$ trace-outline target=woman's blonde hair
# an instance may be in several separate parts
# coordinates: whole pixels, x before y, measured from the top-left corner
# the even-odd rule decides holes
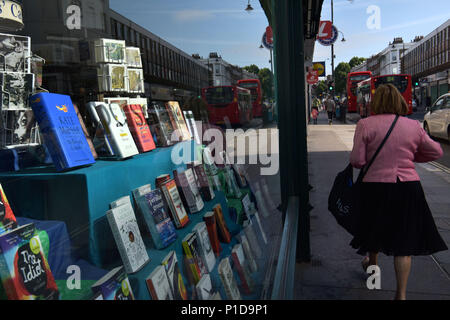
[[[408,114],[409,110],[408,106],[405,100],[398,90],[394,85],[390,84],[383,84],[378,87],[375,93],[371,103],[371,111],[375,114],[393,114],[404,115]]]

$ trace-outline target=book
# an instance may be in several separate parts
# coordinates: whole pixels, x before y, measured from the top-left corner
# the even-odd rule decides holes
[[[126,47],[126,63],[127,67],[132,68],[142,68],[142,61],[141,57],[140,48],[138,47]]]
[[[195,178],[193,174],[192,169],[188,169],[179,173],[177,170],[173,170],[174,178],[176,183],[184,206],[188,209],[189,213],[195,213],[200,211],[204,208],[204,203],[202,199],[196,183]]]
[[[61,171],[72,168],[92,164],[96,162],[88,144],[70,97],[69,96],[49,93],[39,93],[31,97],[31,105],[36,119],[39,125],[40,131],[43,137],[44,143],[49,152],[57,171]]]
[[[250,224],[242,230],[244,231],[250,247],[254,256],[256,259],[260,259],[262,256],[262,250],[260,245],[257,239],[254,228],[253,229],[253,224]]]
[[[0,273],[4,289],[9,300],[59,300],[60,296],[58,289],[43,250],[40,238],[36,234],[36,230],[34,224],[27,224],[0,235]]]
[[[31,53],[31,38],[24,36],[0,33],[0,71],[7,72],[11,72],[30,73],[31,71],[30,61]]]
[[[0,235],[8,231],[16,228],[17,226],[17,221],[9,203],[1,184],[0,185]]]
[[[118,104],[110,104],[98,103],[95,108],[105,130],[113,150],[116,157],[121,158],[127,158],[138,154],[139,152],[134,141],[127,125],[126,120]]]
[[[170,210],[171,215],[176,227],[178,228],[182,228],[189,222],[189,218],[184,207],[177,188],[175,181],[171,179],[163,185],[162,184],[160,188],[164,196],[165,201]]]
[[[142,109],[144,116],[145,119],[148,119],[148,102],[147,98],[129,98],[129,103],[127,104],[134,105],[140,105]]]
[[[131,98],[125,97],[104,97],[102,101],[108,104],[115,104],[119,105],[120,109],[122,112],[124,117],[126,118],[125,110],[124,109],[126,106],[131,104],[130,99]]]
[[[167,255],[162,261],[162,264],[165,268],[170,287],[171,287],[173,298],[176,300],[187,300],[188,296],[184,281],[181,274],[177,257],[175,251],[171,250]]]
[[[233,247],[231,255],[234,267],[236,270],[239,277],[240,283],[243,290],[245,294],[249,295],[253,292],[254,288],[253,280],[251,279],[248,267],[245,258],[242,246],[242,244],[237,244]]]
[[[101,65],[97,68],[98,76],[98,80],[99,92],[127,92],[129,88],[127,78],[128,74],[126,65],[122,64],[105,64]]]
[[[165,106],[163,102],[152,102],[148,108],[148,122],[153,135],[156,142],[157,146],[161,147],[165,147],[173,145],[175,141],[172,141],[172,135],[174,131],[174,128],[171,122],[168,111]]]
[[[12,73],[0,72],[0,110],[21,110],[30,108],[30,103],[29,97],[33,94],[34,88],[34,74],[30,73]]]
[[[111,205],[112,208],[106,213],[107,218],[110,226],[126,272],[130,274],[134,273],[138,271],[150,261],[150,260],[145,247],[129,197],[127,195],[128,199],[127,203],[115,207]]]
[[[235,178],[234,173],[231,167],[225,167],[224,170],[225,181],[226,189],[226,196],[229,198],[236,198],[238,199],[242,197],[242,193],[239,188]]]
[[[185,118],[190,135],[193,137],[197,144],[201,145],[202,144],[202,140],[200,137],[201,135],[198,130],[197,125],[195,121],[193,112],[189,110],[187,111],[183,111],[184,118]]]
[[[218,191],[222,191],[222,187],[218,174],[219,172],[217,167],[215,164],[211,151],[208,147],[204,147],[202,153],[204,168],[211,185],[213,189]]]
[[[127,68],[127,74],[128,82],[127,91],[131,93],[143,93],[145,92],[144,87],[144,80],[143,69],[131,69]]]
[[[115,156],[115,154],[108,136],[106,129],[103,125],[98,115],[96,108],[97,105],[101,104],[101,102],[90,102],[85,104],[95,129],[95,133],[92,142],[94,146],[95,150],[99,156],[106,157],[111,157]]]
[[[202,163],[198,162],[195,162],[188,164],[188,168],[189,168],[193,169],[196,179],[199,190],[202,197],[205,201],[210,201],[214,199],[215,198],[215,194],[210,184]]]
[[[241,300],[241,295],[235,278],[234,277],[228,256],[220,261],[218,268],[218,272],[228,300]]]
[[[198,300],[209,300],[213,297],[214,293],[212,285],[211,278],[209,274],[206,274],[202,276],[202,277],[195,287],[196,288],[197,296]]]
[[[135,199],[137,207],[150,234],[154,245],[156,249],[161,249],[165,248],[176,240],[177,236],[173,222],[165,209],[161,191],[158,189],[146,192],[138,196],[135,195]]]
[[[131,287],[127,274],[126,274],[123,266],[120,266],[113,269],[91,286],[91,289],[96,296],[100,292],[104,300],[135,300],[134,294]]]
[[[166,103],[166,107],[168,111],[171,122],[174,129],[177,137],[176,141],[182,141],[191,140],[192,138],[187,128],[187,126],[179,105],[180,104],[176,101],[170,101]]]
[[[88,143],[90,149],[95,160],[96,159],[98,158],[98,155],[96,151],[92,140],[90,137],[88,132],[81,114],[80,113],[78,108],[75,104],[73,105],[81,126],[84,134]]]
[[[95,63],[117,63],[121,64],[126,62],[125,58],[126,52],[126,45],[124,40],[105,39],[101,38],[103,39],[98,39],[94,41],[95,49]]]
[[[160,187],[171,180],[170,174],[162,174],[155,179],[155,183],[158,188]]]
[[[207,227],[205,222],[198,222],[193,229],[197,237],[199,244],[199,250],[200,255],[205,263],[209,272],[213,271],[216,261],[216,260],[209,236]]]
[[[153,139],[150,129],[145,119],[142,109],[140,105],[128,105],[124,107],[124,109],[129,127],[131,133],[138,148],[141,153],[146,152],[152,150],[156,148]]]
[[[185,236],[182,242],[182,246],[185,254],[188,258],[193,258],[195,263],[193,264],[198,273],[193,272],[195,283],[195,285],[204,274],[209,273],[205,262],[201,254],[201,249],[200,240],[197,236],[195,232],[191,232]],[[191,265],[191,271],[193,268]]]
[[[222,208],[220,204],[218,204],[213,207],[214,215],[216,220],[219,238],[220,238],[222,242],[226,243],[230,243],[231,241],[231,236],[224,218]]]
[[[152,273],[147,277],[146,282],[149,291],[153,300],[173,300],[173,297],[171,289],[164,266],[161,265],[156,267]]]
[[[256,209],[255,208],[254,204],[251,202],[249,193],[247,193],[242,199],[241,201],[243,209],[240,214],[237,218],[237,223],[245,227],[250,223],[251,216],[253,215]]]
[[[217,257],[219,256],[222,250],[219,239],[216,220],[214,212],[210,211],[212,212],[208,212],[204,215],[203,219],[207,227],[208,234],[213,251]]]
[[[242,245],[243,251],[244,251],[244,255],[248,264],[249,268],[249,270],[253,273],[258,271],[258,267],[253,253],[248,242],[247,237],[246,237],[244,232],[242,232],[238,237],[239,240]]]

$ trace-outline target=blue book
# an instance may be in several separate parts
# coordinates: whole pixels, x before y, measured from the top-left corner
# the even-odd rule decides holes
[[[139,193],[134,192],[135,199],[138,209],[144,220],[156,248],[161,249],[165,248],[176,240],[177,236],[173,222],[166,211],[161,192],[158,188],[156,190]]]
[[[49,93],[40,93],[30,97],[31,106],[43,137],[46,146],[49,152],[57,171],[61,171],[76,167],[87,165],[95,163],[95,161],[83,131],[70,97],[69,96]]]

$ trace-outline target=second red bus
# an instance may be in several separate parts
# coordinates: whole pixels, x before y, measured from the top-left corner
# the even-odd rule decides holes
[[[359,72],[354,72],[348,73],[347,78],[347,84],[348,108],[347,112],[358,112],[357,103],[356,91],[357,85],[360,82],[368,79],[371,78],[372,74],[370,71],[363,71]]]
[[[237,85],[240,87],[248,89],[251,91],[251,98],[253,106],[253,117],[262,117],[262,89],[261,84],[259,79],[244,79],[242,80],[238,80]]]

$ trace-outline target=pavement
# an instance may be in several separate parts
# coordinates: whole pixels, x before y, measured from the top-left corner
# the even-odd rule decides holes
[[[360,262],[362,258],[349,245],[352,238],[346,231],[337,224],[327,207],[328,196],[336,174],[344,169],[348,163],[350,152],[352,148],[355,123],[342,124],[334,120],[332,126],[328,125],[326,114],[320,113],[317,125],[308,125],[308,146],[310,181],[313,188],[310,194],[310,203],[314,208],[311,212],[311,248],[312,258],[310,263],[296,263],[294,299],[357,300],[392,300],[395,294],[396,283],[392,257],[387,257],[380,253],[379,262],[381,273],[381,290],[368,290],[366,283],[368,275],[363,272]],[[450,300],[450,250],[430,256],[413,257],[407,292],[407,300]],[[417,164],[416,168],[421,178],[426,197],[441,235],[450,248],[450,172],[441,167],[429,164]],[[347,118],[352,118],[353,114],[349,114]]]

